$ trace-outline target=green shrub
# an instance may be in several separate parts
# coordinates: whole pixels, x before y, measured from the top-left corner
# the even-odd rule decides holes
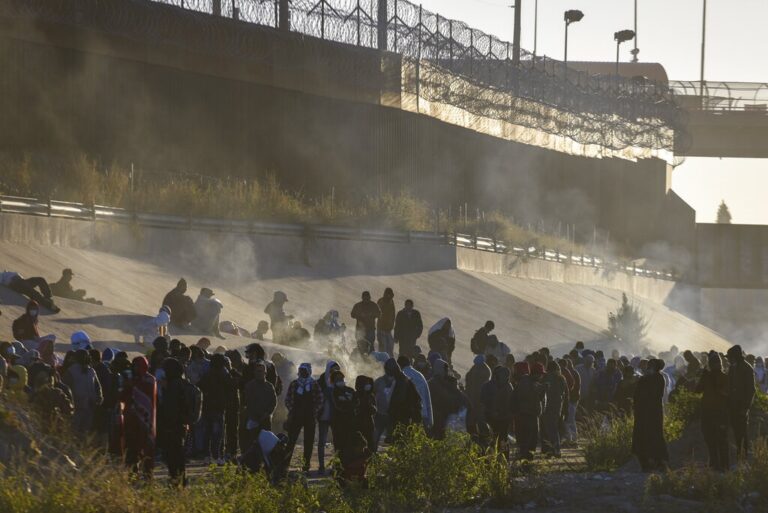
[[[668,403],[665,409],[664,428],[666,442],[671,442],[677,440],[682,437],[684,431],[689,424],[698,417],[699,411],[701,404],[701,395],[684,389],[679,389],[673,396]]]
[[[632,456],[631,450],[633,426],[633,417],[613,412],[607,415],[599,414],[593,414],[582,421],[580,427],[581,443],[587,468],[592,471],[612,471],[628,462]]]

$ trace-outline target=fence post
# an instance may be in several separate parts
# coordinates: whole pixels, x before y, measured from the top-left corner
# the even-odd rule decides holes
[[[453,19],[449,20],[449,57],[452,65],[454,58],[454,49],[453,45],[454,41],[453,34]]]
[[[360,31],[360,10],[361,12],[360,0],[357,0],[356,14],[357,30],[357,46],[360,46],[361,42]]]
[[[388,34],[388,0],[378,0],[377,28],[378,36],[378,49],[381,51],[387,51],[388,41],[387,42]]]
[[[541,251],[542,255],[542,259],[546,260],[546,247],[544,246],[542,246],[542,250]]]
[[[213,0],[212,3],[212,14],[215,16],[221,16],[221,0]]]
[[[290,0],[276,0],[279,4],[279,9],[277,15],[279,16],[278,23],[278,29],[286,31],[290,31]]]
[[[417,113],[421,112],[420,111],[420,66],[421,62],[422,42],[422,15],[423,9],[421,3],[419,6],[418,29],[418,51],[417,55],[416,76],[416,105]]]
[[[51,198],[48,198],[47,203],[47,216],[50,217],[52,216],[52,202]]]
[[[239,9],[236,4],[236,0],[232,0],[232,18],[235,20],[239,20]]]
[[[321,5],[320,3],[321,11],[321,39],[325,39],[324,35],[325,33],[325,0],[321,0]]]

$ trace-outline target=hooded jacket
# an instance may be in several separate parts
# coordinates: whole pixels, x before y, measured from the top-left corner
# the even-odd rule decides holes
[[[377,305],[380,311],[380,315],[377,322],[377,329],[380,331],[388,332],[392,331],[395,323],[395,306],[392,298],[386,295],[377,300]]]
[[[93,408],[101,404],[103,399],[102,388],[95,371],[91,366],[85,368],[79,363],[73,363],[67,370],[63,380],[65,384],[69,387],[72,393],[74,404],[76,410]]]
[[[393,385],[389,399],[388,412],[391,424],[394,427],[401,424],[412,424],[422,422],[422,412],[421,398],[414,385],[405,375],[395,359],[391,358],[385,362],[385,375],[393,379]]]
[[[510,422],[513,414],[513,389],[510,383],[510,371],[507,367],[498,366],[492,372],[492,379],[483,385],[482,392],[481,409],[484,420],[493,423],[497,423]]]
[[[491,380],[491,370],[486,363],[483,355],[477,355],[474,360],[474,364],[467,373],[465,377],[466,389],[466,393],[470,402],[474,408],[478,409],[481,405],[482,392],[484,385]]]
[[[431,427],[433,423],[433,416],[431,396],[428,383],[423,374],[411,366],[407,366],[402,369],[403,373],[413,384],[421,400],[421,414],[423,423],[427,427]]]
[[[39,311],[40,307],[36,301],[30,300],[27,304],[26,309],[26,313],[14,320],[12,327],[12,332],[15,339],[19,341],[35,340],[39,338],[40,336],[38,328],[38,315],[33,316],[29,313],[32,309]]]
[[[394,339],[400,341],[415,341],[423,334],[423,323],[421,315],[419,311],[415,309],[408,310],[402,309],[397,314],[394,326]]]

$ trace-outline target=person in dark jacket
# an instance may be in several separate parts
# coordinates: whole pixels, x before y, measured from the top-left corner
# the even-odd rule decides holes
[[[235,461],[237,456],[238,448],[240,424],[240,405],[241,393],[239,389],[239,384],[242,379],[242,375],[240,371],[242,368],[242,359],[238,350],[230,350],[225,352],[225,367],[230,374],[231,379],[235,387],[233,392],[228,399],[225,411],[225,453],[228,461]]]
[[[246,429],[258,435],[259,431],[263,430],[272,431],[272,415],[275,409],[277,402],[277,398],[274,386],[266,378],[266,366],[264,362],[254,362],[254,368],[253,379],[246,384],[243,394],[243,401],[245,405],[246,421]],[[251,437],[253,441],[256,437]],[[241,448],[245,451],[245,447]]]
[[[22,342],[27,341],[37,341],[40,337],[38,326],[39,322],[39,304],[34,300],[30,300],[27,304],[25,313],[13,321],[12,328],[12,332],[14,339]]]
[[[729,415],[737,451],[737,461],[742,461],[749,456],[750,443],[748,430],[749,414],[756,392],[754,368],[745,360],[741,346],[735,345],[729,349],[726,355],[730,364],[728,374],[728,395]]]
[[[302,363],[299,367],[297,379],[291,382],[286,393],[285,404],[288,411],[287,422],[287,428],[289,440],[289,449],[292,454],[301,431],[303,430],[304,451],[302,468],[305,473],[309,472],[315,436],[315,426],[323,407],[323,394],[318,383],[312,377],[312,368],[310,363]]]
[[[56,313],[61,310],[53,303],[50,287],[46,280],[41,277],[24,278],[21,274],[11,271],[0,272],[0,285],[5,286],[18,293]]]
[[[354,389],[346,385],[344,374],[339,370],[331,372],[331,380],[333,385],[333,389],[331,393],[333,410],[331,420],[331,428],[333,431],[333,438],[334,452],[339,458],[344,459],[346,455],[346,450],[356,431],[356,421],[355,414],[357,409],[356,398]]]
[[[486,446],[488,437],[488,431],[487,418],[484,418],[482,407],[483,389],[485,384],[491,382],[491,370],[485,361],[485,357],[481,354],[477,354],[474,359],[474,364],[466,374],[465,379],[466,388],[465,390],[470,406],[468,410],[467,427],[468,431],[471,435],[476,437],[481,446]]]
[[[638,380],[634,370],[631,366],[627,366],[622,369],[623,378],[619,383],[616,389],[613,400],[619,411],[627,415],[631,413],[633,409],[632,406],[635,392]]]
[[[43,369],[32,374],[30,401],[31,405],[41,418],[41,426],[44,432],[57,433],[62,429],[64,423],[70,419],[74,412],[74,406],[70,397],[61,389],[55,386],[55,372],[51,367],[46,365]]]
[[[339,364],[332,360],[327,360],[325,372],[321,374],[318,380],[323,397],[323,406],[318,417],[318,448],[319,474],[325,474],[325,451],[329,430],[332,429],[333,405],[333,394],[334,386],[331,378],[334,372],[340,370]],[[332,437],[336,437],[335,432]]]
[[[563,406],[567,405],[569,396],[567,382],[561,371],[560,366],[556,361],[550,361],[547,366],[547,372],[541,382],[545,386],[546,404],[541,418],[544,437],[542,444],[545,453],[557,457],[561,457],[561,449],[560,426],[564,409]]]
[[[452,354],[455,348],[455,333],[452,327],[450,318],[442,318],[429,329],[428,340],[430,351],[439,353],[442,358],[449,364],[452,362]]]
[[[108,363],[102,361],[102,353],[95,349],[92,349],[88,352],[102,390],[102,403],[96,411],[94,421],[94,428],[105,446],[106,446],[111,417],[117,401],[118,391],[118,379]]]
[[[378,305],[371,300],[370,292],[364,291],[362,294],[362,300],[355,304],[351,312],[351,317],[357,321],[356,328],[356,340],[364,339],[373,344],[375,340],[376,328],[376,320],[382,315]]]
[[[414,308],[414,304],[411,299],[407,299],[404,304],[404,308],[397,313],[394,326],[394,338],[399,347],[399,354],[404,355],[410,358],[415,358],[416,354],[416,344],[423,331],[423,324],[420,312]]]
[[[273,295],[273,300],[265,308],[264,313],[268,315],[270,319],[270,329],[272,330],[274,343],[281,344],[285,342],[288,334],[289,321],[293,319],[293,315],[287,315],[284,310],[284,306],[288,301],[287,295],[281,291],[275,291]]]
[[[367,448],[372,448],[374,445],[374,417],[377,411],[374,393],[374,381],[370,376],[358,375],[355,381],[355,400],[356,410],[355,415],[356,423],[355,430],[359,432],[365,439]]]
[[[484,355],[489,342],[490,333],[495,329],[495,323],[489,319],[484,325],[484,326],[477,330],[471,340],[471,349],[474,354],[480,354]]]
[[[515,363],[515,375],[516,383],[513,396],[515,432],[518,448],[518,457],[525,460],[532,460],[537,443],[539,431],[539,419],[542,413],[545,396],[543,387],[530,376],[530,364],[526,361]]]
[[[203,451],[206,458],[220,465],[224,463],[224,449],[225,417],[228,407],[232,408],[234,401],[233,396],[237,396],[237,384],[227,369],[225,356],[221,354],[214,354],[211,358],[209,371],[197,382],[203,396],[202,415],[201,421],[204,435]]]
[[[422,423],[421,404],[421,399],[415,386],[405,375],[395,359],[391,358],[385,362],[384,368],[386,377],[391,380],[392,386],[387,409],[388,419],[388,429],[394,441],[397,437],[399,427]]]
[[[50,284],[50,289],[53,296],[66,298],[98,305],[102,305],[102,302],[95,299],[86,297],[87,293],[84,289],[74,289],[71,283],[74,276],[73,270],[68,268],[63,270],[61,278],[56,282]]]
[[[185,328],[189,326],[196,316],[194,302],[190,296],[186,295],[187,289],[187,283],[185,279],[181,278],[174,289],[173,289],[165,296],[161,305],[170,307],[171,311],[171,323],[178,327]]]
[[[96,373],[91,364],[90,357],[87,350],[81,349],[74,352],[74,362],[64,374],[62,380],[71,389],[75,407],[73,419],[73,429],[76,434],[85,438],[92,430],[97,409],[101,404],[103,399],[101,386]]]
[[[664,419],[663,400],[665,385],[664,378],[661,373],[665,365],[662,359],[651,359],[648,364],[648,373],[639,379],[634,397],[634,421],[632,451],[639,459],[643,473],[667,467],[668,455],[663,426]]]
[[[509,449],[508,438],[512,420],[513,402],[513,390],[510,380],[510,372],[506,367],[498,366],[492,370],[493,375],[491,380],[482,386],[481,397],[481,416],[488,423],[496,449],[509,460]]]
[[[709,466],[714,470],[722,472],[727,471],[729,467],[728,427],[729,409],[729,390],[728,375],[722,371],[722,361],[719,353],[712,351],[708,354],[708,368],[703,370],[695,391],[702,394],[701,409],[701,424],[702,430],[709,454]]]
[[[174,358],[167,358],[163,361],[162,368],[165,374],[164,386],[162,392],[157,411],[158,423],[158,444],[167,465],[170,479],[172,484],[178,486],[186,486],[185,461],[185,450],[184,446],[189,426],[186,423],[189,414],[185,388],[188,382],[183,378],[183,366]]]
[[[432,399],[434,426],[433,424],[432,437],[438,440],[444,439],[446,431],[448,419],[450,415],[459,413],[462,408],[467,408],[469,404],[467,397],[458,387],[458,383],[456,378],[449,374],[448,362],[438,358],[433,365],[433,375],[429,382],[430,395]]]
[[[390,357],[394,357],[394,343],[393,330],[395,322],[395,315],[394,294],[392,288],[386,288],[382,297],[377,301],[377,305],[380,311],[380,316],[377,321],[377,330],[376,334],[378,342],[378,346],[379,352],[387,353]]]

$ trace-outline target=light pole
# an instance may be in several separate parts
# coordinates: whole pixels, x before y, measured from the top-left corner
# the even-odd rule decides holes
[[[635,36],[635,31],[626,29],[619,31],[614,34],[614,38],[617,43],[616,60],[616,76],[619,76],[620,47],[621,43],[623,43],[632,40]]]
[[[537,54],[537,38],[538,16],[538,0],[535,0],[534,15],[534,37],[533,54],[534,60]]]
[[[520,44],[521,40],[521,26],[522,0],[515,0],[514,9],[515,9],[514,18],[513,50],[513,66],[519,67],[520,64],[521,48]]]
[[[704,104],[704,96],[705,64],[706,30],[707,6],[707,0],[703,0],[703,8],[702,31],[701,54],[700,81],[700,97],[701,107],[703,110]]]
[[[634,39],[634,47],[631,53],[633,57],[632,63],[637,63],[638,61],[639,48],[638,47],[638,39],[637,35],[638,29],[637,23],[638,19],[638,0],[634,0],[634,30],[635,34]]]
[[[579,10],[568,10],[564,12],[565,30],[565,37],[564,60],[564,77],[567,78],[568,47],[568,30],[571,23],[579,22],[584,16],[583,12]]]

